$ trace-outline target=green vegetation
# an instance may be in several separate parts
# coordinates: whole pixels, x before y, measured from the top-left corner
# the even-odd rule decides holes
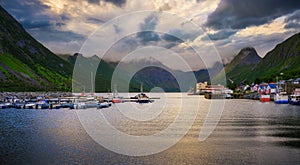
[[[245,53],[240,52],[234,59],[234,60],[225,67],[225,69],[227,80],[227,84],[232,88],[234,88],[241,83],[248,83],[248,84],[253,82],[257,83],[264,82],[275,82],[277,75],[281,79],[294,79],[300,77],[300,32],[285,41],[279,44],[263,58],[257,63],[246,65],[241,65],[243,62],[243,55],[245,58]],[[216,80],[220,79],[220,74],[215,77]],[[246,57],[250,55],[246,53]]]

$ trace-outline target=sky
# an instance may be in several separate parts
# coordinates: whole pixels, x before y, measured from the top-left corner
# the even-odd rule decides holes
[[[300,0],[254,0],[249,1],[235,0],[154,0],[150,1],[132,0],[1,0],[0,5],[22,24],[26,31],[52,51],[58,54],[73,54],[80,51],[87,41],[99,32],[102,27],[110,29],[104,32],[110,37],[118,38],[118,41],[112,45],[106,55],[107,59],[112,60],[120,60],[125,57],[124,52],[129,54],[138,48],[149,46],[162,47],[176,52],[190,64],[193,69],[199,69],[203,66],[198,65],[199,62],[188,47],[193,47],[203,52],[218,52],[223,62],[227,64],[243,47],[253,47],[257,50],[258,54],[262,57],[279,43],[283,41],[292,35],[300,32]],[[142,14],[137,13],[131,14],[134,12],[141,12],[146,11]],[[106,43],[98,43],[99,47]],[[193,24],[189,28],[186,24]],[[195,26],[199,28],[195,30]]]

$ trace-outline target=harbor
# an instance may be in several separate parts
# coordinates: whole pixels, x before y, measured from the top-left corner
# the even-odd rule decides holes
[[[276,82],[255,84],[253,82],[251,85],[243,84],[239,85],[233,90],[230,89],[220,84],[216,85],[210,85],[206,82],[200,82],[196,84],[196,88],[192,88],[188,91],[188,95],[203,95],[207,99],[245,99],[258,100],[261,102],[268,102],[272,101],[276,104],[283,104],[300,105],[300,78],[296,79],[282,80]]]
[[[244,100],[230,99],[226,100],[223,113],[218,125],[214,131],[205,141],[201,142],[198,140],[200,130],[204,128],[204,119],[208,112],[212,100],[206,99],[202,96],[188,96],[177,93],[167,93],[169,100],[164,111],[158,119],[141,122],[135,121],[130,122],[125,118],[116,118],[115,115],[118,110],[118,106],[125,106],[128,104],[114,104],[108,109],[100,111],[96,109],[79,109],[75,111],[66,109],[53,110],[47,109],[43,110],[29,109],[25,110],[21,109],[4,109],[0,110],[0,128],[1,136],[0,141],[1,145],[0,160],[9,164],[39,164],[43,163],[50,164],[66,164],[69,162],[75,162],[79,164],[104,164],[108,163],[113,164],[184,164],[188,162],[190,164],[242,164],[275,164],[292,164],[300,161],[299,154],[299,126],[300,112],[298,106],[268,104],[254,100],[242,99]],[[172,123],[177,114],[182,99],[186,99],[190,101],[200,100],[200,105],[185,105],[186,108],[199,108],[199,112],[195,121],[187,133],[177,144],[161,153],[147,156],[135,157],[122,155],[111,151],[98,144],[88,135],[78,119],[77,113],[86,114],[90,112],[94,112],[99,114],[103,113],[109,121],[117,128],[128,134],[132,134],[143,137],[143,136],[160,131]],[[183,127],[179,127],[166,136],[160,138],[170,142]],[[152,104],[133,104],[140,107],[146,107],[158,104],[164,100],[159,98]],[[162,141],[146,141],[149,145],[161,142]],[[129,108],[123,111],[129,112],[134,111],[133,109]],[[182,120],[181,125],[189,122],[189,120]],[[183,111],[185,115],[189,116],[194,115]],[[110,131],[104,131],[103,134],[110,134]],[[153,107],[150,111],[154,111]],[[145,113],[149,112],[141,110]],[[133,141],[130,145],[134,145]]]
[[[161,98],[158,97],[149,97],[144,93],[140,93],[134,96],[130,97],[120,97],[120,96],[108,93],[87,93],[89,94],[81,93],[75,93],[57,92],[53,93],[33,92],[21,92],[17,93],[9,92],[2,92],[0,95],[0,109],[6,109],[10,108],[21,109],[77,109],[98,108],[96,109],[106,108],[110,107],[112,104],[132,102],[143,104],[144,103],[152,103],[156,100]]]

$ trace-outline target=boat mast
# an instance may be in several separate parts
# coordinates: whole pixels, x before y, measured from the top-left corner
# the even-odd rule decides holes
[[[113,98],[116,98],[117,96],[117,85],[115,83],[114,86]]]
[[[276,76],[276,82],[277,80],[276,88],[276,92],[279,93],[279,89],[278,84],[279,86],[278,81],[278,76]]]
[[[91,91],[92,95],[94,92],[93,79],[93,72],[91,72]]]

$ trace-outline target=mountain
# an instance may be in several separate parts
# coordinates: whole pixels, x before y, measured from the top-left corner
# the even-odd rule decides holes
[[[75,65],[77,58],[80,61],[81,65],[77,65],[78,68],[74,69],[77,74],[72,78],[81,82],[77,90],[73,85],[73,90],[80,93],[83,89],[87,92],[92,91],[91,86],[91,81],[82,81],[80,80],[89,80],[93,79],[90,76],[94,66],[99,65],[96,72],[95,83],[96,84],[95,89],[96,92],[104,92],[111,91],[115,84],[119,92],[125,92],[127,91],[136,92],[140,91],[141,84],[142,82],[144,91],[149,91],[157,87],[162,89],[166,92],[173,92],[186,91],[197,82],[192,81],[190,76],[196,75],[196,78],[203,81],[208,79],[208,75],[207,70],[200,70],[196,72],[185,72],[171,69],[165,66],[165,65],[154,59],[145,59],[137,60],[126,62],[119,63],[115,62],[108,62],[96,56],[90,57],[86,57],[76,52],[73,56],[61,56],[62,58]],[[82,88],[83,85],[85,89]]]
[[[276,76],[279,76],[281,72],[284,76],[280,78],[287,79],[296,78],[300,77],[300,33],[298,33],[285,40],[285,41],[277,45],[274,49],[267,53],[263,59],[261,61],[254,69],[252,75],[256,75],[254,76],[259,80],[268,82],[269,81],[275,81]]]
[[[32,37],[28,34],[20,24],[0,6],[0,91],[17,91],[58,90],[71,90],[71,84],[72,64],[62,59],[54,54]]]
[[[300,33],[299,33],[292,36],[286,40],[279,44],[272,50],[265,55],[264,58],[260,58],[254,48],[245,48],[240,51],[234,58],[230,63],[225,66],[225,70],[227,82],[228,86],[235,86],[241,83],[246,82],[250,83],[253,82],[259,83],[265,81],[263,82],[268,82],[275,81],[277,76],[283,73],[280,78],[283,79],[288,79],[300,77]],[[222,78],[219,73],[214,79],[219,80]]]
[[[255,67],[261,60],[261,58],[257,53],[255,49],[251,47],[246,47],[248,48],[243,48],[233,59],[231,62],[224,67],[226,75],[227,83],[227,84],[231,84],[235,82],[240,82],[247,81],[252,72]],[[216,77],[220,79],[220,75],[216,75],[218,76]]]

